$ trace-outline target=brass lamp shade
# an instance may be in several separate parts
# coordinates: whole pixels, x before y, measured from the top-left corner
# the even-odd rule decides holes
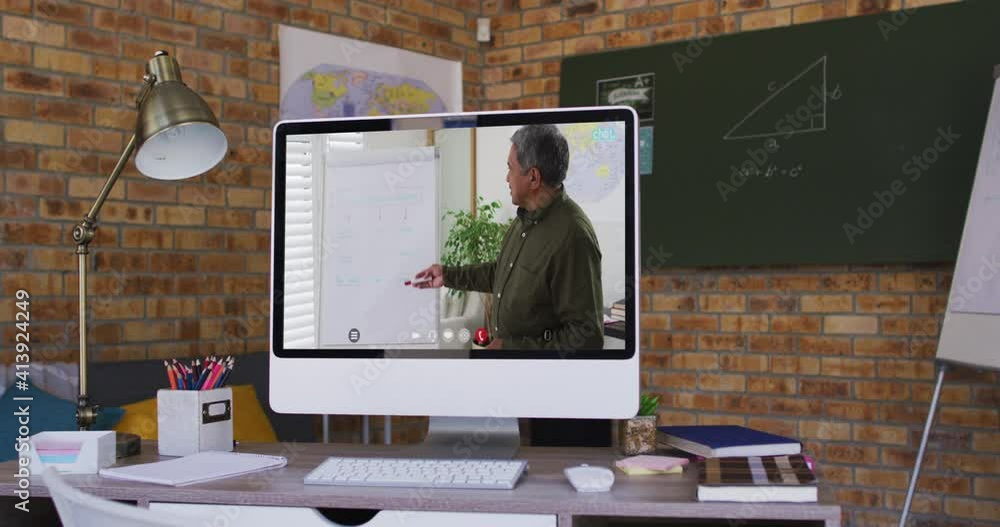
[[[175,180],[193,177],[209,170],[221,161],[227,152],[228,142],[208,104],[182,82],[178,64],[173,58],[165,54],[158,54],[147,63],[147,73],[156,76],[156,81],[140,107],[136,129],[136,138],[139,145],[135,160],[137,169],[150,178],[164,180]]]

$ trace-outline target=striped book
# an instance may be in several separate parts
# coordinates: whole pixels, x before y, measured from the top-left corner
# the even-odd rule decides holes
[[[699,477],[698,496],[699,501],[755,502],[816,502],[818,498],[816,477],[801,454],[788,456],[715,458],[705,460]]]

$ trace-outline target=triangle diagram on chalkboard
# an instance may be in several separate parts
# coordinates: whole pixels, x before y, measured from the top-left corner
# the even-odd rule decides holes
[[[733,140],[781,136],[824,131],[826,127],[827,88],[826,83],[826,55],[811,64],[793,78],[777,88],[768,88],[774,91],[738,122],[723,136],[723,140]]]

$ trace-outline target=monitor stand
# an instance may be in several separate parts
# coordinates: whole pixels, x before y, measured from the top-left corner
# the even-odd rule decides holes
[[[518,453],[520,446],[520,436],[517,418],[495,417],[448,417],[430,416],[427,436],[422,444],[414,445],[413,453],[421,457],[453,459],[513,459]]]

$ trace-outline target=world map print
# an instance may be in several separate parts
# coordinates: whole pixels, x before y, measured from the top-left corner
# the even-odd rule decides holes
[[[281,119],[301,119],[446,112],[441,97],[421,80],[382,73],[324,64],[315,67],[298,78],[289,86],[281,105]]]
[[[574,199],[580,202],[598,202],[609,196],[624,181],[625,169],[625,129],[623,123],[576,123],[558,126],[568,142],[570,153],[570,161],[565,186]]]

